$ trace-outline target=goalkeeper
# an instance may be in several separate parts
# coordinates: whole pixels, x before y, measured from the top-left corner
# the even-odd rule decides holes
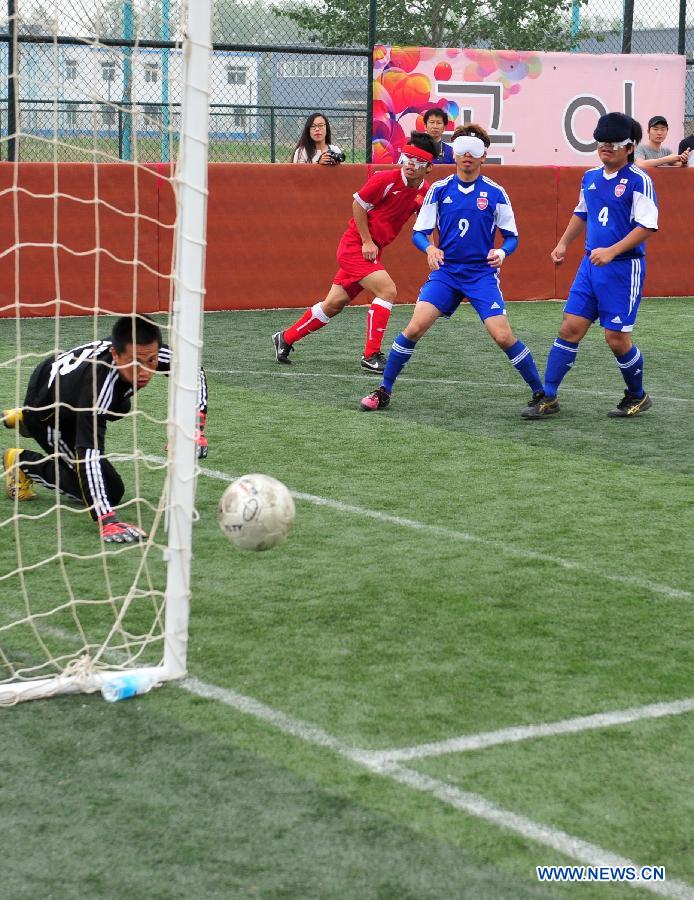
[[[38,365],[30,379],[23,409],[4,410],[3,424],[35,440],[48,455],[25,449],[11,448],[4,452],[3,459],[8,497],[21,501],[35,499],[33,486],[35,482],[66,495],[87,506],[104,542],[132,543],[147,537],[138,526],[119,521],[116,510],[125,492],[123,480],[104,453],[107,424],[129,414],[133,392],[143,390],[156,372],[169,374],[172,351],[163,343],[160,327],[149,318],[139,315],[122,317],[116,321],[109,339],[94,341],[48,358]],[[205,434],[207,403],[206,375],[201,367],[198,382],[198,427],[196,431],[197,454],[200,459],[207,456],[207,440]]]

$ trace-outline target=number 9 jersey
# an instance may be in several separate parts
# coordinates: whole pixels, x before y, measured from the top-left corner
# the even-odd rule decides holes
[[[645,172],[632,163],[609,175],[602,166],[585,171],[582,180],[579,201],[573,214],[587,223],[585,248],[588,254],[594,249],[610,247],[624,238],[637,226],[656,231],[658,227],[658,212],[657,201],[652,180]],[[645,257],[644,242],[614,259],[637,259]]]
[[[516,237],[518,233],[509,197],[502,187],[487,177],[479,176],[474,182],[464,183],[454,174],[433,184],[427,194],[414,226],[414,230],[429,234],[436,228],[439,234],[437,245],[444,253],[444,269],[452,276],[468,273],[471,266],[488,268],[487,257],[493,247],[497,227],[505,238]]]

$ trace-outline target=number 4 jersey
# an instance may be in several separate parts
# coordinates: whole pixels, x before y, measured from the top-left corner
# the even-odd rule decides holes
[[[517,236],[517,228],[509,197],[501,186],[485,176],[481,176],[471,183],[462,182],[455,174],[434,183],[428,192],[413,229],[429,234],[435,229],[439,231],[438,246],[444,253],[444,268],[450,275],[465,274],[472,265],[488,268],[487,257],[494,244],[496,228],[506,237]]]
[[[653,231],[658,229],[658,213],[657,200],[651,178],[635,165],[629,164],[615,173],[607,174],[602,167],[590,169],[583,176],[578,204],[573,214],[587,222],[586,247],[588,253],[599,247],[610,247],[627,236],[637,225]],[[646,252],[642,242],[631,250],[615,259],[630,259],[643,258]]]

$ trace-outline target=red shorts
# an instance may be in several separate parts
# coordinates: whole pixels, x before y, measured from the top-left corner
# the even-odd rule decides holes
[[[380,248],[379,254],[375,261],[367,261],[362,254],[362,243],[349,236],[343,236],[338,246],[337,253],[337,259],[340,267],[333,279],[333,283],[343,287],[352,301],[363,289],[359,281],[375,272],[385,270],[380,260]]]

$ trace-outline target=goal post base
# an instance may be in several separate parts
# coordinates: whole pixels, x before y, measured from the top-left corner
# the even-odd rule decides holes
[[[127,676],[140,676],[146,679],[151,679],[153,688],[166,682],[182,678],[186,673],[179,670],[175,672],[163,666],[107,670],[100,670],[88,675],[65,674],[47,678],[9,683],[0,685],[0,707],[15,705],[22,702],[70,694],[83,693],[88,694],[100,691],[106,683]]]

